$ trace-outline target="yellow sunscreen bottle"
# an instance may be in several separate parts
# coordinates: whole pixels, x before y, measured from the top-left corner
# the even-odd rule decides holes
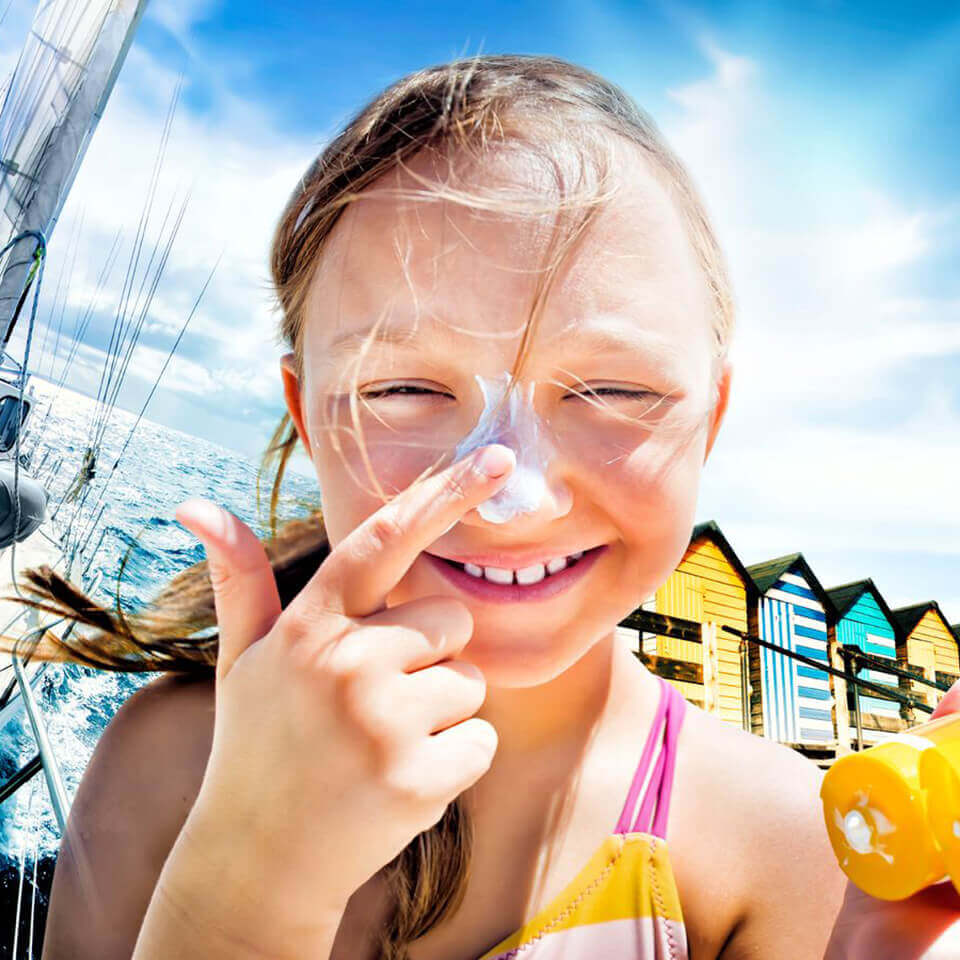
[[[957,775],[960,770],[960,715],[952,714],[923,724],[872,747],[837,759],[824,777],[820,792],[827,831],[840,868],[856,886],[877,899],[901,900],[944,878],[948,871],[945,849],[936,835],[953,829],[953,823],[960,818],[960,807],[953,801],[960,796],[960,779],[957,794],[948,797],[938,787],[934,792],[940,828],[936,833],[928,813],[928,797],[919,772],[922,757],[936,748],[947,766],[933,765],[927,774],[929,783]],[[960,867],[960,834],[954,838],[953,858]]]
[[[949,875],[955,888],[960,892],[960,732],[957,739],[944,740],[934,747],[923,752],[920,757],[919,774],[921,788],[925,791],[929,824],[942,855]]]

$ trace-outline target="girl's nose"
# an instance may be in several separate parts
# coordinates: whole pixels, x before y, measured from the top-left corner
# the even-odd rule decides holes
[[[509,525],[511,531],[520,526],[529,527],[540,527],[547,522],[567,515],[572,508],[573,500],[572,489],[557,469],[550,469],[545,472],[537,465],[531,466],[522,462],[519,456],[517,464],[504,487],[494,496],[466,515],[463,521],[474,525],[493,524],[499,526]]]

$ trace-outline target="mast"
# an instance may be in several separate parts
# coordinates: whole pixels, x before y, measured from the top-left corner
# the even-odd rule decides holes
[[[29,230],[41,231],[48,241],[90,140],[101,116],[148,0],[41,0],[19,60],[0,102],[0,244],[13,235]],[[27,244],[17,244],[0,267],[0,350],[4,349],[12,333],[21,292],[33,262],[33,250]]]

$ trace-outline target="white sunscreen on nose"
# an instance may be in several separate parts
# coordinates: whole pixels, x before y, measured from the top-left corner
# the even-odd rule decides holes
[[[484,406],[476,425],[457,445],[454,457],[457,461],[479,447],[493,443],[504,444],[515,451],[517,463],[507,482],[495,495],[482,503],[477,509],[482,518],[493,523],[505,523],[519,514],[536,512],[542,502],[547,488],[545,472],[553,451],[533,406],[534,383],[530,383],[525,397],[515,388],[496,416],[492,415],[503,397],[510,378],[509,372],[505,372],[500,378],[491,378],[475,375],[483,396]]]

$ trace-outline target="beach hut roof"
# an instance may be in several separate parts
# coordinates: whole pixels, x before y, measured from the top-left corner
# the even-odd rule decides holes
[[[959,644],[960,642],[960,622],[955,624],[951,625],[952,630],[957,638]]]
[[[826,591],[836,609],[838,619],[843,617],[859,599],[863,593],[869,590],[873,595],[884,616],[896,630],[899,626],[899,622],[894,616],[892,611],[877,588],[871,577],[830,588]]]
[[[747,570],[754,581],[759,592],[763,595],[779,580],[782,575],[793,567],[798,566],[817,598],[823,606],[826,613],[831,614],[836,619],[836,609],[831,599],[801,553],[797,552],[747,566]]]
[[[923,603],[897,608],[892,611],[903,632],[904,637],[910,634],[925,614],[932,609],[936,612],[951,634],[960,641],[954,630],[950,625],[936,601],[931,600]]]
[[[707,537],[713,540],[731,565],[744,582],[748,595],[759,596],[755,582],[721,530],[718,524],[713,519],[698,524],[694,527],[690,540],[691,544],[702,538]]]

